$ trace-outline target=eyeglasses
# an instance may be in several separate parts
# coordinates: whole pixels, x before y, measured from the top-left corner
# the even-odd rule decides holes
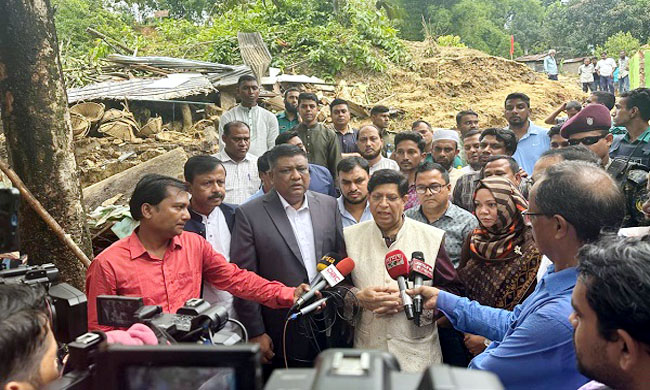
[[[601,139],[607,136],[607,134],[596,136],[591,136],[587,137],[570,139],[568,141],[569,145],[574,146],[579,144],[588,145],[592,145],[596,143]]]
[[[429,186],[416,186],[415,190],[417,194],[422,195],[426,194],[427,190],[431,191],[432,194],[436,194],[440,192],[442,190],[443,186],[439,184],[433,184]]]
[[[542,216],[547,214],[541,213],[535,213],[531,212],[527,209],[522,212],[522,216],[525,224],[529,226],[531,226],[533,217]]]

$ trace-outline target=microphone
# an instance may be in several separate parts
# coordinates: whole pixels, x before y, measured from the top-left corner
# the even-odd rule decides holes
[[[417,251],[412,253],[412,258],[410,266],[409,280],[414,282],[413,288],[417,288],[422,286],[425,280],[431,280],[433,277],[433,267],[424,261],[424,257],[422,252]],[[413,298],[415,315],[418,316],[422,313],[423,307],[423,298],[420,293]]]
[[[300,297],[293,306],[290,311],[294,311],[302,307],[302,305],[313,298],[317,292],[326,288],[327,287],[332,287],[343,281],[346,276],[351,273],[355,265],[353,260],[349,258],[344,258],[334,266],[333,264],[325,268],[319,275],[322,275],[323,280],[311,285],[310,291],[309,291]]]
[[[410,296],[406,292],[407,289],[406,280],[409,274],[409,266],[408,261],[404,253],[400,250],[394,250],[386,254],[385,263],[386,268],[391,278],[397,280],[405,312],[408,320],[412,320],[414,317],[414,313],[413,302]]]
[[[322,304],[328,300],[329,300],[330,296],[326,297],[318,300],[311,304],[301,309],[296,313],[292,314],[289,318],[289,320],[293,320],[301,316],[307,315],[308,314],[315,310]]]
[[[317,264],[317,271],[319,272],[315,278],[311,281],[311,286],[315,286],[315,285],[323,280],[323,276],[320,273],[326,268],[331,265],[335,265],[339,263],[342,259],[341,255],[335,252],[329,252],[320,259]]]

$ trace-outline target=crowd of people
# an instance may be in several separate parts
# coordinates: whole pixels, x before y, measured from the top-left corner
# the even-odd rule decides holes
[[[344,346],[385,351],[394,354],[404,372],[420,372],[432,364],[444,363],[494,372],[508,389],[643,389],[650,383],[650,237],[617,237],[618,228],[650,225],[647,180],[650,169],[650,90],[641,88],[623,93],[617,100],[611,92],[595,91],[584,105],[569,101],[546,121],[555,126],[549,130],[530,120],[531,101],[524,93],[512,93],[504,98],[504,128],[481,128],[480,114],[468,109],[457,113],[455,129],[435,129],[423,119],[392,137],[390,109],[379,105],[371,110],[371,123],[353,129],[347,101],[336,99],[330,103],[332,126],[317,121],[321,101],[313,94],[289,88],[284,94],[285,110],[276,116],[258,105],[259,87],[254,77],[241,76],[238,86],[241,103],[223,115],[219,129],[223,148],[217,155],[193,155],[184,166],[184,181],[161,175],[145,175],[136,186],[130,201],[131,214],[140,226],[129,236],[113,244],[94,259],[87,273],[88,329],[111,330],[97,323],[97,295],[126,295],[143,297],[146,305],[161,305],[166,312],[175,312],[189,298],[201,296],[213,304],[223,305],[246,326],[251,342],[259,343],[266,372],[282,367],[311,367],[321,349]],[[361,315],[348,331],[304,333],[298,322],[286,322],[287,311],[317,275],[317,261],[331,252],[350,257],[356,264],[346,284]],[[386,253],[398,249],[407,254],[418,251],[433,269],[432,279],[408,293],[425,297],[425,310],[417,324],[404,316],[402,295],[383,264]],[[12,304],[0,293],[0,311],[11,313]],[[18,330],[1,328],[0,338],[15,337]],[[13,378],[9,374],[0,377],[2,383]]]
[[[629,68],[629,58],[623,49],[619,54],[619,58],[616,60],[608,56],[606,51],[600,52],[600,60],[597,56],[591,57],[584,57],[583,64],[579,66],[578,71],[579,79],[584,92],[604,91],[615,94],[617,90],[619,94],[630,91]],[[544,71],[550,80],[558,80],[558,76],[559,70],[556,58],[556,51],[552,48],[544,59]]]

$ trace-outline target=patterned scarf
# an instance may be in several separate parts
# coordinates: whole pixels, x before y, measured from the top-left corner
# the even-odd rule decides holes
[[[470,240],[470,249],[472,253],[489,260],[507,260],[522,254],[516,252],[515,248],[524,242],[524,233],[526,229],[521,212],[528,208],[528,203],[517,188],[508,179],[501,177],[490,177],[479,181],[474,194],[474,199],[479,189],[488,189],[495,198],[497,205],[497,216],[495,224],[488,229],[481,225],[473,231]]]

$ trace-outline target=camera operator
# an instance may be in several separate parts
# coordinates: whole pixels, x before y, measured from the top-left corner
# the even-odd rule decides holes
[[[289,308],[310,286],[303,284],[296,288],[287,287],[281,283],[269,281],[251,272],[244,270],[228,262],[200,235],[184,231],[184,225],[191,218],[188,211],[189,197],[185,183],[167,176],[151,174],[144,176],[137,184],[130,201],[130,210],[134,219],[140,221],[140,225],[131,235],[116,242],[97,256],[93,261],[87,273],[86,287],[88,300],[88,330],[110,330],[110,327],[98,326],[96,296],[101,295],[118,295],[144,297],[144,305],[161,305],[164,312],[176,312],[188,299],[199,297],[203,280],[221,290],[225,290],[240,298],[249,299],[273,308]]]
[[[57,357],[57,346],[46,311],[46,297],[45,292],[41,287],[12,284],[2,284],[0,290],[0,390],[28,390],[37,389],[59,377],[59,367]]]
[[[647,389],[650,383],[650,264],[650,236],[639,238],[624,238],[606,234],[602,239],[593,244],[584,246],[578,254],[579,263],[578,268],[579,278],[573,291],[572,302],[574,310],[570,320],[574,328],[574,341],[579,370],[585,375],[596,380],[613,389]],[[584,389],[604,389],[608,387],[591,382]]]

